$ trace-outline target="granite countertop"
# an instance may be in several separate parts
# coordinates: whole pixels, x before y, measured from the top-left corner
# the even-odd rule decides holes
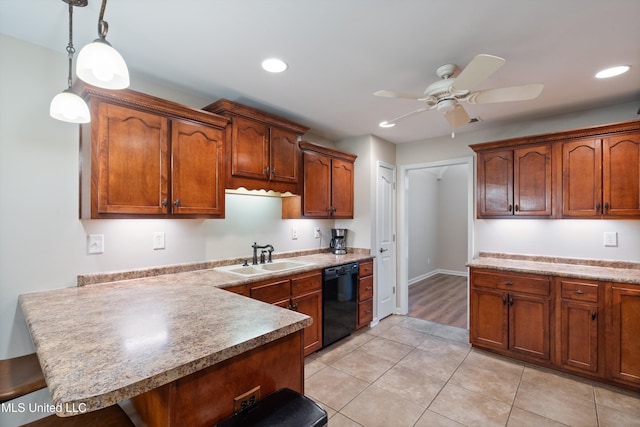
[[[481,252],[478,257],[467,264],[468,267],[536,274],[544,274],[556,276],[582,279],[634,284],[640,284],[640,263],[636,262],[558,257],[514,254]]]
[[[189,264],[124,272],[92,274],[78,277],[78,287],[53,290],[20,295],[19,300],[58,415],[69,416],[81,411],[97,410],[153,389],[300,330],[313,322],[308,316],[219,289],[232,286],[310,271],[371,258],[367,249],[344,255],[313,253],[287,258],[313,263],[297,269],[248,277],[218,271],[210,264]]]

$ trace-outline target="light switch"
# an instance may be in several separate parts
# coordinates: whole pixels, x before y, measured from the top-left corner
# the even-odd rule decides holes
[[[100,254],[104,253],[104,234],[92,234],[88,235],[87,244],[87,252],[90,254]]]
[[[604,246],[607,247],[617,247],[618,245],[617,232],[604,232]]]
[[[294,240],[298,239],[297,228],[294,226],[292,226],[291,229],[291,239]]]
[[[153,249],[156,250],[165,249],[165,233],[163,232],[154,232],[153,235]]]
[[[314,237],[315,239],[319,239],[321,236],[320,231],[320,227],[314,227]]]

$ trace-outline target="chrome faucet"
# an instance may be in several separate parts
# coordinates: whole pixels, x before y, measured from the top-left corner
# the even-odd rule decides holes
[[[262,246],[258,245],[255,241],[252,246],[253,250],[253,260],[252,264],[257,266],[258,262],[257,253],[257,249],[267,249],[268,255],[268,263],[272,263],[272,252],[274,251],[274,247],[270,244],[269,244]],[[260,264],[264,264],[265,262],[265,250],[261,251]]]

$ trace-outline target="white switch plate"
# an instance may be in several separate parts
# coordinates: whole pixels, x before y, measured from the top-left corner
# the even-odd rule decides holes
[[[296,240],[298,239],[297,228],[293,226],[292,228],[291,226],[291,238],[292,240]]]
[[[314,227],[314,237],[315,239],[319,239],[321,237],[320,232],[320,227]]]
[[[104,253],[104,234],[92,234],[88,235],[87,244],[87,252],[90,254],[100,254]]]
[[[604,232],[604,238],[603,236],[604,242],[604,246],[607,247],[617,247],[618,243],[617,232]]]
[[[153,235],[153,248],[154,250],[165,249],[165,233],[163,232],[154,232]]]

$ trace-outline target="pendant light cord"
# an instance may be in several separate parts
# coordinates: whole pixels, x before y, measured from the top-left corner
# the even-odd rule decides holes
[[[68,54],[68,88],[71,89],[72,85],[72,62],[75,51],[72,40],[73,34],[73,29],[72,25],[73,19],[73,4],[69,2],[69,41],[66,50]]]
[[[99,18],[98,27],[98,31],[99,37],[103,40],[105,40],[108,32],[108,24],[104,19],[104,15],[106,7],[107,0],[103,0],[102,3]]]

